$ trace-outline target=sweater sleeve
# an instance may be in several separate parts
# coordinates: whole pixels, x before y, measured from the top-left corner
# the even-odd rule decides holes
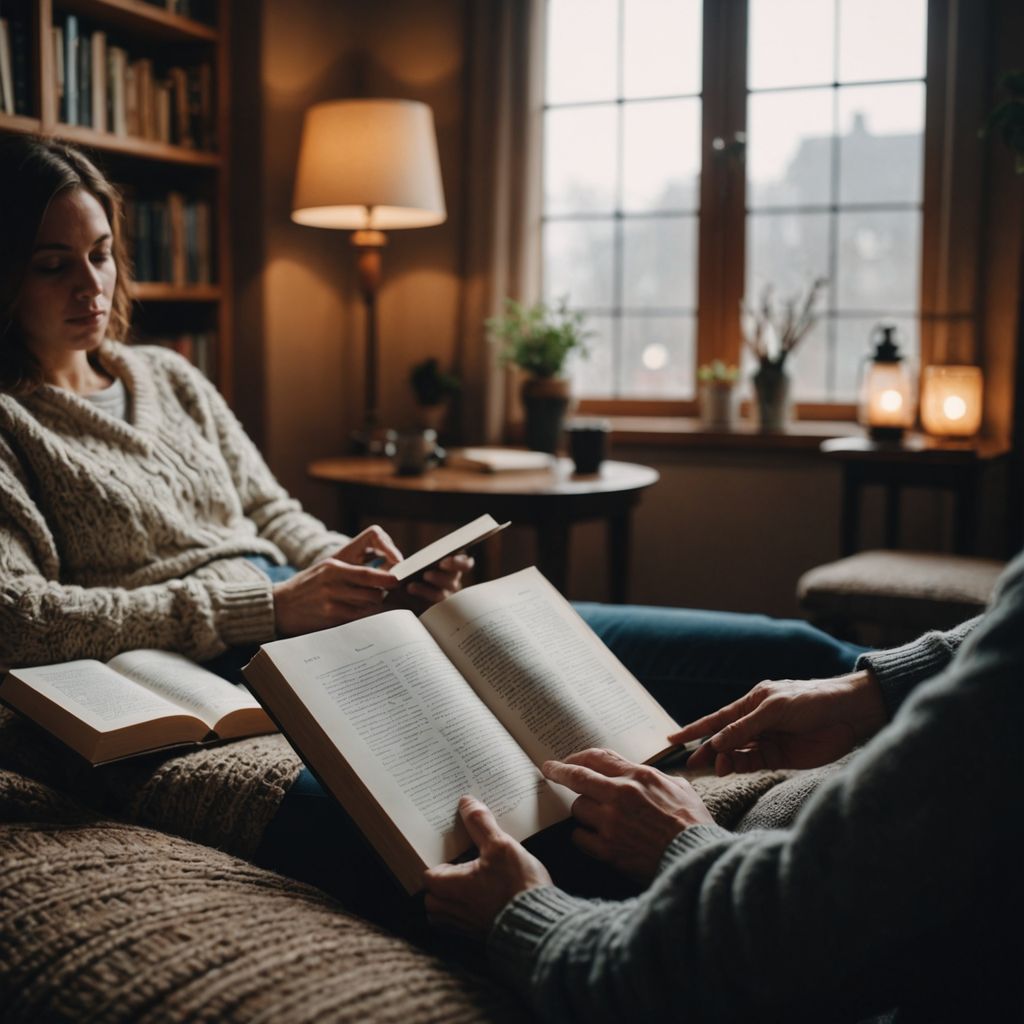
[[[319,520],[302,509],[301,504],[280,485],[240,423],[213,384],[185,360],[172,353],[161,353],[161,358],[173,360],[174,373],[187,375],[183,385],[197,396],[207,429],[212,431],[230,472],[241,501],[244,514],[254,523],[260,536],[276,545],[292,565],[301,569],[333,554],[350,540],[347,536],[330,530]]]
[[[1015,576],[1000,605],[990,611],[946,671],[919,688],[887,727],[815,792],[790,830],[729,835],[716,829],[693,828],[675,840],[664,868],[643,896],[624,902],[587,902],[548,888],[521,894],[501,913],[490,935],[489,952],[496,970],[527,995],[538,1012],[550,1021],[620,1022],[625,1019],[747,1020],[832,1020],[841,1006],[843,1019],[854,1020],[918,998],[922,992],[960,982],[952,965],[967,961],[990,930],[988,920],[1015,919],[1016,843],[1008,841],[1024,763],[1017,724],[1024,710],[1020,673],[1024,660],[1024,559],[1008,569]],[[970,736],[970,758],[950,761]],[[952,964],[945,974],[935,965]]]
[[[939,673],[948,665],[962,642],[982,619],[978,615],[947,631],[930,631],[910,643],[895,648],[868,652],[859,656],[856,663],[856,669],[870,668],[878,681],[890,718],[916,686]]]
[[[230,646],[267,641],[275,636],[272,592],[269,582],[255,574],[253,581],[231,582],[197,576],[133,589],[63,585],[59,580],[59,559],[45,519],[31,499],[6,446],[0,445],[0,666],[44,664],[88,657],[106,660],[124,650],[147,647],[177,651],[202,662]]]

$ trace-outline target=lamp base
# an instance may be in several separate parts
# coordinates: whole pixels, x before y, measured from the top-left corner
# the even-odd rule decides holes
[[[394,453],[397,433],[392,429],[376,426],[364,426],[353,431],[350,436],[350,440],[353,454],[359,455],[381,457],[391,457]]]

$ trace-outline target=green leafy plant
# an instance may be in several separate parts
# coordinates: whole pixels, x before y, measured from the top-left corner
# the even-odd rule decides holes
[[[1015,169],[1017,174],[1024,174],[1024,71],[1018,70],[1004,75],[1001,85],[1011,95],[993,109],[980,133],[982,137],[987,137],[998,131],[1004,142],[1015,154]]]
[[[461,383],[456,375],[441,370],[437,358],[430,357],[414,366],[410,373],[410,382],[418,403],[423,406],[432,406],[439,405],[460,391]]]
[[[701,365],[698,369],[698,380],[703,383],[728,384],[735,384],[739,377],[739,367],[735,365],[728,365],[717,359],[710,363]]]
[[[586,341],[592,332],[584,328],[585,317],[582,313],[569,310],[567,300],[562,298],[553,309],[541,302],[528,307],[508,297],[505,301],[503,315],[490,318],[484,323],[493,338],[504,345],[498,357],[502,365],[514,364],[537,377],[548,378],[562,374],[569,352],[578,351],[583,357],[587,355]]]

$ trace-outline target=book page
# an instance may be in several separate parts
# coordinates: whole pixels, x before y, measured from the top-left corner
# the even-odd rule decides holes
[[[11,673],[57,705],[83,721],[98,732],[105,733],[162,717],[181,715],[181,709],[95,660],[79,660],[60,664],[18,669]]]
[[[595,746],[608,747],[635,761],[646,761],[670,748],[666,736],[678,726],[605,646],[553,586],[533,567],[503,578],[471,587],[426,611],[421,619],[444,651],[536,764]]]
[[[443,654],[411,611],[397,610],[305,636],[263,645],[263,650],[319,726],[427,864],[437,864],[457,856],[470,845],[457,815],[457,801],[464,794],[474,794],[486,802],[504,828],[522,838],[568,815],[567,796],[552,787]],[[273,696],[260,688],[261,695],[280,720]],[[259,680],[247,671],[247,676],[254,684]]]
[[[220,720],[231,713],[245,709],[260,710],[260,704],[243,688],[235,685],[177,653],[152,649],[140,649],[122,653],[107,663],[111,668],[203,721],[213,731]]]

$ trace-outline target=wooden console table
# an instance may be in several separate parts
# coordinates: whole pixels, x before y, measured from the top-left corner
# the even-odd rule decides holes
[[[550,470],[487,474],[471,470],[440,467],[419,476],[398,476],[388,459],[338,458],[314,461],[308,468],[310,477],[336,487],[343,531],[354,536],[368,518],[389,517],[459,525],[487,512],[497,519],[535,528],[539,569],[564,594],[568,571],[569,527],[577,521],[604,520],[607,525],[607,557],[611,600],[626,602],[630,547],[630,518],[643,490],[657,482],[659,475],[652,467],[607,460],[597,475],[575,476],[569,459],[558,459]]]

